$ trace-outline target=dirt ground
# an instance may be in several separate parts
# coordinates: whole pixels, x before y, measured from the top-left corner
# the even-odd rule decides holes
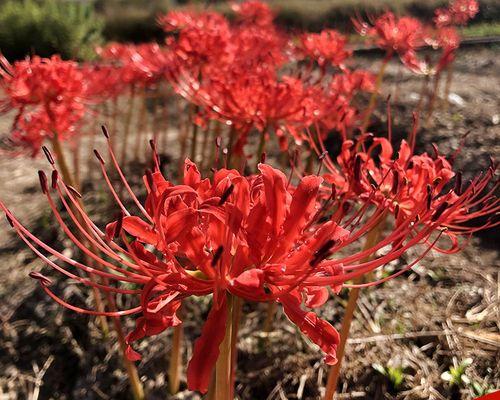
[[[474,239],[462,253],[450,256],[431,253],[411,272],[378,288],[363,291],[352,329],[341,379],[339,399],[472,399],[482,389],[500,388],[500,282],[498,248],[498,231],[491,230]],[[50,300],[27,275],[30,271],[42,269],[42,263],[15,238],[5,221],[0,230],[0,314],[0,400],[44,399],[129,399],[126,376],[120,362],[118,347],[112,337],[104,341],[94,320],[63,309]],[[488,166],[489,155],[500,159],[500,100],[498,96],[500,63],[498,48],[474,48],[461,51],[456,62],[448,112],[437,111],[428,126],[422,128],[418,138],[418,147],[430,150],[433,141],[446,153],[451,153],[460,146],[460,139],[469,132],[455,165],[469,177]],[[240,336],[236,390],[238,398],[246,400],[319,399],[328,371],[318,350],[308,342],[279,313],[269,336],[260,334],[265,305],[245,304]],[[64,248],[64,238],[54,227],[38,185],[37,168],[48,168],[45,159],[0,157],[0,197],[31,229],[57,248]],[[170,397],[166,390],[166,375],[171,332],[167,332],[139,344],[144,359],[137,366],[150,399],[199,399],[185,388],[185,379],[181,384],[181,393]],[[411,112],[417,105],[422,80],[404,71],[395,59],[388,68],[386,89],[391,90],[395,132],[405,134],[411,123]],[[208,303],[193,299],[186,305],[184,361],[189,358],[194,340],[199,333],[199,322],[206,316]],[[473,360],[465,373],[470,383],[452,389],[441,377],[442,373],[469,358]],[[339,326],[347,296],[345,291],[322,309],[323,316]],[[392,387],[389,379],[373,367],[374,363],[401,371],[404,380],[397,389]],[[55,287],[67,297],[86,299],[86,294],[56,278]],[[358,58],[360,66],[377,70],[375,58]],[[84,196],[100,205],[103,201],[98,190]],[[8,132],[9,118],[0,119],[0,132]],[[131,320],[125,320],[127,328],[134,326]]]

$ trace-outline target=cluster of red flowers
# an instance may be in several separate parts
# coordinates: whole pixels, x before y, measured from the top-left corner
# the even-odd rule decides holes
[[[76,62],[62,60],[56,56],[46,59],[35,56],[30,59],[17,62],[11,65],[5,59],[1,59],[0,71],[3,78],[0,83],[7,96],[0,104],[2,113],[11,109],[17,110],[17,114],[14,120],[12,138],[14,142],[30,149],[33,153],[37,153],[46,137],[52,138],[55,134],[66,138],[75,133],[78,124],[85,112],[87,89],[83,75]]]
[[[220,156],[222,138],[216,137],[217,152],[209,178],[202,179],[202,164],[184,160],[182,183],[176,184],[162,176],[156,141],[151,141],[154,167],[143,175],[145,201],[139,201],[120,166],[106,130],[110,160],[123,190],[116,190],[101,154],[95,151],[101,170],[120,215],[101,229],[92,221],[61,163],[59,151],[57,165],[48,149],[43,149],[52,166],[51,181],[40,171],[41,187],[60,227],[86,258],[83,262],[45,244],[21,224],[1,201],[0,207],[19,236],[46,264],[73,280],[108,296],[124,295],[136,302],[130,309],[117,311],[113,300],[107,309],[89,309],[69,303],[52,290],[49,279],[40,273],[31,273],[46,293],[61,305],[81,313],[109,317],[138,314],[135,329],[126,337],[126,354],[131,361],[141,359],[134,342],[181,324],[179,310],[183,301],[192,296],[211,296],[212,304],[187,370],[188,388],[206,393],[226,334],[231,298],[281,304],[284,314],[325,353],[325,362],[335,364],[339,335],[333,326],[314,312],[343,287],[359,287],[380,283],[408,271],[432,249],[453,253],[463,246],[458,237],[498,225],[499,200],[494,197],[496,166],[465,185],[448,160],[435,149],[435,155],[415,153],[416,128],[395,154],[391,134],[386,139],[362,132],[356,138],[354,128],[361,124],[356,96],[379,91],[380,81],[371,73],[348,65],[352,52],[345,37],[332,29],[293,38],[277,29],[271,9],[265,3],[251,1],[233,6],[237,17],[231,22],[216,12],[174,11],[158,19],[168,36],[165,46],[111,44],[99,50],[100,63],[80,65],[54,57],[47,59],[35,57],[11,65],[1,59],[1,84],[6,94],[0,111],[17,110],[12,139],[37,151],[46,137],[62,141],[73,134],[89,107],[128,92],[132,99],[136,90],[157,91],[165,81],[190,105],[190,122],[205,128],[213,122],[230,126],[230,141]],[[428,66],[417,57],[417,48],[427,42],[444,49],[436,71],[451,63],[460,39],[453,25],[464,24],[478,12],[475,0],[455,0],[446,10],[438,9],[432,33],[416,19],[386,13],[370,24],[355,20],[356,29],[387,52],[386,62],[396,53],[411,71],[427,72]],[[310,165],[302,169],[300,155],[289,161],[293,168],[289,176],[261,160],[254,175],[231,167],[230,154],[243,156],[248,137],[255,130],[262,136],[257,158],[273,132],[285,157],[290,143],[301,144],[311,152],[310,163],[320,162],[317,174],[310,174]],[[348,283],[396,260],[412,248],[420,249],[414,260],[381,280],[359,284]],[[329,157],[323,141],[333,129],[341,134],[341,152],[336,159]],[[479,226],[470,223],[482,217],[490,218]],[[125,189],[131,198],[126,202],[121,198]],[[89,274],[89,278],[75,273],[73,268]],[[363,249],[358,242],[367,236],[367,243]],[[451,240],[451,246],[444,247],[442,239]],[[383,234],[381,224],[390,221]],[[125,136],[122,149],[128,150]],[[117,134],[112,141],[121,142]]]

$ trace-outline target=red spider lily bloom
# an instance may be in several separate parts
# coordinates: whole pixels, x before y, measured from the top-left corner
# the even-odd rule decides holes
[[[289,128],[293,125],[303,123],[307,120],[307,102],[313,105],[310,89],[299,79],[286,76],[278,78],[273,70],[256,68],[250,71],[244,68],[234,68],[230,71],[222,71],[207,78],[204,85],[200,87],[197,81],[189,81],[188,76],[176,83],[177,91],[189,100],[202,107],[206,112],[207,117],[227,122],[235,125],[239,133],[238,142],[232,150],[241,155],[249,131],[253,128],[266,134],[274,130],[280,137],[282,147],[286,148],[286,138],[283,134],[283,130]]]
[[[397,18],[392,12],[387,12],[375,20],[372,25],[362,21],[357,20],[353,20],[356,30],[363,36],[368,36],[378,46],[386,51],[388,59],[396,52],[405,66],[415,72],[421,73],[425,71],[426,67],[424,62],[418,59],[416,53],[416,49],[423,44],[423,27],[419,20],[409,17],[405,17]]]
[[[434,21],[436,26],[440,27],[454,25],[466,25],[470,19],[473,19],[477,14],[479,10],[479,3],[475,0],[455,0],[450,2],[448,8],[438,8],[435,12],[435,16]]]
[[[460,249],[457,238],[461,235],[468,235],[476,231],[497,225],[500,221],[495,221],[495,215],[500,209],[500,201],[493,196],[499,182],[494,182],[492,189],[488,189],[488,184],[494,180],[494,169],[473,179],[465,190],[462,186],[461,173],[455,174],[449,161],[437,152],[433,158],[426,153],[414,154],[412,147],[406,141],[402,141],[398,154],[395,158],[391,142],[384,138],[375,138],[367,135],[356,142],[349,140],[345,141],[336,164],[327,157],[325,164],[330,171],[324,176],[327,181],[332,183],[343,196],[384,207],[394,215],[397,225],[410,216],[414,218],[415,209],[426,205],[418,215],[420,223],[435,223],[439,218],[439,227],[453,244],[448,250],[434,246],[435,250],[443,252],[454,252]],[[491,218],[481,226],[473,226],[470,222],[486,216]],[[428,210],[435,210],[434,214],[428,215],[429,219],[425,222],[425,215]]]
[[[96,152],[105,179],[122,215],[103,231],[96,226],[82,208],[76,191],[62,182],[49,153],[53,171],[50,186],[45,173],[39,172],[42,189],[59,224],[65,233],[88,258],[89,264],[81,263],[48,246],[27,230],[0,201],[0,206],[19,236],[48,265],[79,283],[108,293],[137,297],[138,306],[126,310],[100,312],[69,304],[50,289],[48,279],[37,273],[30,275],[39,280],[44,291],[61,305],[81,313],[116,317],[140,313],[135,329],[126,339],[131,343],[145,336],[154,335],[181,322],[176,314],[182,300],[190,296],[213,295],[212,307],[200,337],[196,342],[187,373],[189,388],[206,392],[218,354],[218,348],[225,335],[226,293],[252,301],[279,302],[288,318],[326,353],[326,362],[334,363],[339,335],[332,326],[308,309],[319,307],[327,300],[329,287],[337,293],[344,282],[369,272],[399,257],[410,248],[424,241],[447,214],[416,208],[412,215],[433,215],[433,222],[419,230],[419,221],[409,217],[381,242],[368,249],[348,251],[348,256],[326,259],[331,255],[352,244],[376,226],[385,211],[381,206],[362,224],[363,210],[350,214],[344,200],[334,195],[325,197],[321,177],[307,175],[294,187],[283,173],[265,164],[259,164],[260,175],[245,178],[236,170],[222,169],[214,172],[213,179],[202,179],[195,164],[186,160],[183,184],[175,185],[161,175],[156,153],[154,172],[147,172],[144,180],[148,194],[144,205],[140,203],[127,182],[109,145],[112,162],[141,215],[132,215],[113,188],[101,156]],[[84,278],[68,270],[68,265],[102,278],[101,282]],[[56,206],[52,191],[56,193],[71,222],[67,223]],[[390,246],[388,251],[367,262],[366,257]],[[131,359],[138,359],[139,355],[129,347],[128,354]]]
[[[195,71],[203,70],[204,65],[214,62],[229,61],[230,55],[228,49],[230,38],[230,28],[226,19],[222,16],[216,13],[210,12],[201,13],[172,11],[166,15],[159,18],[159,23],[167,33],[173,32],[177,32],[177,37],[168,37],[166,43],[174,56],[174,62],[178,63],[180,67]]]
[[[61,60],[57,55],[50,58],[35,57],[17,62],[11,65],[4,59],[1,60],[1,74],[3,78],[0,83],[7,97],[1,103],[2,112],[15,108],[18,112],[14,120],[13,130],[15,134],[14,140],[31,146],[38,145],[46,137],[52,137],[56,134],[63,140],[69,137],[76,130],[76,126],[83,116],[85,109],[87,88],[81,71],[75,62]],[[40,147],[32,148],[34,154]],[[17,140],[22,136],[23,140]]]
[[[170,57],[167,50],[154,43],[136,45],[111,43],[104,48],[99,48],[97,51],[104,61],[110,63],[119,69],[119,76],[123,85],[127,86],[150,87],[156,85],[164,76],[170,64]]]
[[[444,69],[454,61],[456,52],[460,45],[461,40],[460,36],[457,31],[455,27],[442,27],[437,30],[437,46],[442,49],[442,53],[438,61],[436,68],[436,72],[442,71]]]
[[[232,6],[233,11],[237,14],[238,20],[242,23],[249,26],[267,27],[271,26],[274,19],[274,14],[268,4],[258,1],[246,1],[242,3],[233,3]]]
[[[334,30],[328,29],[316,34],[317,33],[310,33],[299,35],[299,41],[298,50],[303,56],[316,61],[321,68],[325,68],[329,64],[336,67],[343,67],[345,62],[352,54],[351,50],[346,49],[347,39],[345,36]]]
[[[302,282],[329,253],[330,249],[341,244],[350,233],[331,221],[313,229],[306,229],[315,216],[321,178],[313,176],[302,179],[298,186],[292,189],[283,173],[264,164],[260,164],[261,175],[249,178],[241,176],[237,171],[223,169],[215,172],[213,180],[202,180],[195,165],[186,160],[184,183],[177,186],[164,179],[157,169],[144,177],[148,195],[144,206],[139,203],[125,180],[123,181],[143,216],[131,216],[110,184],[110,188],[124,216],[108,225],[104,233],[92,222],[79,203],[75,190],[65,185],[55,167],[50,186],[44,172],[39,172],[42,188],[58,222],[68,236],[92,261],[92,265],[80,263],[49,247],[32,234],[0,203],[9,221],[23,240],[51,267],[82,284],[110,293],[137,296],[140,305],[127,310],[101,313],[110,317],[141,313],[134,331],[126,338],[130,343],[147,335],[154,335],[181,322],[175,314],[183,298],[213,294],[213,305],[201,337],[196,343],[188,373],[189,387],[206,392],[212,368],[217,358],[219,345],[225,333],[226,292],[253,301],[277,301],[281,303],[287,316],[326,353],[327,362],[334,362],[338,335],[334,328],[311,312],[300,308],[303,302],[309,307],[316,307],[326,300],[322,294],[325,289],[303,286]],[[44,251],[63,263],[103,278],[102,284],[82,278],[45,256]],[[44,290],[60,304],[78,312],[95,315],[100,313],[69,304],[54,293],[45,279],[41,281]],[[56,192],[74,227],[64,221],[56,206],[51,190]],[[110,183],[101,156],[97,153],[106,181]],[[139,289],[121,288],[120,283],[134,283]],[[140,358],[130,347],[128,353],[131,359]],[[340,269],[328,268],[330,274],[340,273]],[[112,160],[123,178],[113,153]],[[91,244],[87,245],[79,239],[80,235]]]

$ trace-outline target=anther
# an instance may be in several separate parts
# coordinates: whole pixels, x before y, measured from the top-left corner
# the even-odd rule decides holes
[[[314,254],[309,264],[313,267],[315,266],[326,258],[331,254],[330,252],[331,248],[335,245],[336,241],[332,239],[331,239],[327,241],[314,253]]]
[[[457,171],[455,183],[454,191],[459,197],[462,193],[462,173],[460,170],[458,173]]]
[[[98,150],[95,149],[93,150],[95,155],[99,161],[100,163],[104,165],[105,163],[105,162],[102,157],[98,151]]]
[[[227,201],[229,197],[232,193],[234,189],[234,184],[231,184],[223,193],[221,197],[219,202],[219,206],[221,206]]]
[[[122,212],[118,215],[113,235],[115,239],[118,238],[121,233],[123,225],[124,213]]]
[[[14,224],[12,219],[9,215],[5,214],[5,216],[8,222],[11,227],[14,227]]]
[[[103,134],[108,140],[110,137],[108,131],[105,125],[102,125],[101,128]]]
[[[216,266],[222,255],[224,249],[222,245],[221,245],[216,251],[213,257],[211,264],[213,267]]]
[[[33,279],[38,280],[41,285],[45,286],[49,286],[53,283],[52,282],[49,278],[38,272],[34,271],[29,273],[29,277],[30,277]]]
[[[398,191],[399,185],[399,173],[395,170],[393,170],[393,177],[392,188],[391,190],[393,195],[396,195]]]
[[[435,222],[444,212],[446,210],[448,206],[448,202],[445,201],[439,205],[437,209],[433,215],[431,219],[432,222]]]
[[[47,177],[45,173],[43,171],[39,170],[38,172],[41,188],[43,193],[46,194],[48,190]]]
[[[356,182],[358,182],[360,181],[361,169],[361,164],[362,160],[360,155],[358,153],[355,158],[354,165],[354,178]]]
[[[57,170],[53,170],[51,176],[51,185],[53,189],[56,189],[57,187],[58,179],[59,175]]]
[[[42,149],[48,161],[51,165],[55,165],[55,162],[53,157],[50,151],[46,146],[42,146]]]
[[[82,196],[73,186],[66,184],[67,189],[74,195],[79,198],[82,198]]]

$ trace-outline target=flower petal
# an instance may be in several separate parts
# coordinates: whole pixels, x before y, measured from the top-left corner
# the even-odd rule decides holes
[[[334,327],[326,321],[321,319],[313,312],[301,310],[300,303],[295,296],[287,294],[278,299],[283,306],[285,314],[298,328],[326,353],[324,361],[328,364],[334,364],[337,362],[336,355],[337,346],[340,340],[340,335]]]
[[[218,309],[214,303],[203,328],[201,335],[196,341],[194,346],[193,355],[189,363],[187,370],[187,378],[189,390],[195,390],[202,393],[206,393],[211,380],[212,372],[219,355],[219,347],[224,338],[226,329],[227,311],[226,300]]]

